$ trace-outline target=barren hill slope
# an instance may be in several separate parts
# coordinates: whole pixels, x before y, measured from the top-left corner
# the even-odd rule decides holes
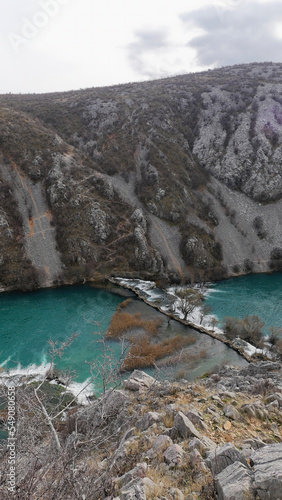
[[[41,286],[92,279],[99,280],[112,274],[179,281],[214,279],[252,271],[258,272],[282,268],[282,218],[281,213],[282,181],[282,64],[263,63],[237,66],[150,82],[43,95],[0,95],[0,182],[1,186],[0,203],[0,285],[3,289]],[[42,243],[39,261],[29,245],[25,227],[27,219],[33,221],[42,217],[52,241]],[[14,172],[19,172],[31,194],[40,192],[42,213],[24,213],[25,188],[17,186]],[[22,271],[15,271],[16,262]],[[37,210],[31,202],[30,210]]]

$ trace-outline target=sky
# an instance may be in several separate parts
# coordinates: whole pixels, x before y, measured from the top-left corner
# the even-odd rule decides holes
[[[1,66],[0,93],[37,93],[69,90],[148,80],[241,63],[270,61],[282,63],[282,0],[171,0],[82,0],[10,0],[2,3],[0,21],[0,54]]]

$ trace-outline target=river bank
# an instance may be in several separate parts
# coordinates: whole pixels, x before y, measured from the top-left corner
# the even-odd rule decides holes
[[[238,346],[233,342],[224,338],[223,334],[216,333],[214,329],[205,327],[189,320],[186,320],[180,317],[179,313],[170,311],[168,311],[168,304],[160,305],[158,302],[160,298],[165,299],[166,291],[157,288],[154,282],[145,282],[141,280],[131,280],[120,278],[110,278],[109,281],[114,284],[122,287],[135,293],[137,297],[151,307],[152,307],[167,317],[168,321],[175,320],[183,325],[223,343],[245,359],[247,362],[251,362],[252,358],[251,357],[242,346]],[[167,296],[166,301],[168,302],[169,298]],[[147,293],[149,289],[151,293]],[[155,298],[157,300],[151,300]]]

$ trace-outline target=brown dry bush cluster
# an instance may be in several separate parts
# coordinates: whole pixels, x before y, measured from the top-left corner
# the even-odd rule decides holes
[[[130,371],[135,369],[155,366],[156,361],[172,354],[187,346],[195,341],[194,337],[185,338],[179,335],[175,337],[166,339],[157,343],[155,338],[153,341],[151,337],[156,337],[159,329],[162,324],[162,319],[147,320],[142,318],[140,313],[130,314],[121,310],[129,303],[128,300],[121,304],[112,319],[107,334],[107,338],[119,339],[125,336],[131,345],[121,367],[121,371]],[[140,335],[135,335],[136,330],[144,330]]]
[[[143,328],[148,335],[153,336],[157,335],[158,329],[162,325],[162,320],[148,320],[142,319],[140,313],[132,314],[124,312],[120,312],[121,306],[120,306],[117,311],[112,318],[107,334],[107,338],[119,338],[126,335],[134,329]]]
[[[178,336],[165,340],[159,343],[152,343],[149,336],[143,336],[138,339],[132,339],[132,344],[128,354],[122,365],[122,371],[129,371],[138,368],[153,367],[157,360],[169,355],[183,348],[191,343],[191,339],[183,337],[179,335]]]

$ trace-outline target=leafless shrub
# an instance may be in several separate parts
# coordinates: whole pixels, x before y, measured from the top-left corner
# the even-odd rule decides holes
[[[264,379],[266,380],[262,380],[255,384],[253,387],[252,393],[255,394],[260,394],[264,396],[265,396],[273,392],[275,392],[276,388],[275,385],[272,380],[268,379]]]

